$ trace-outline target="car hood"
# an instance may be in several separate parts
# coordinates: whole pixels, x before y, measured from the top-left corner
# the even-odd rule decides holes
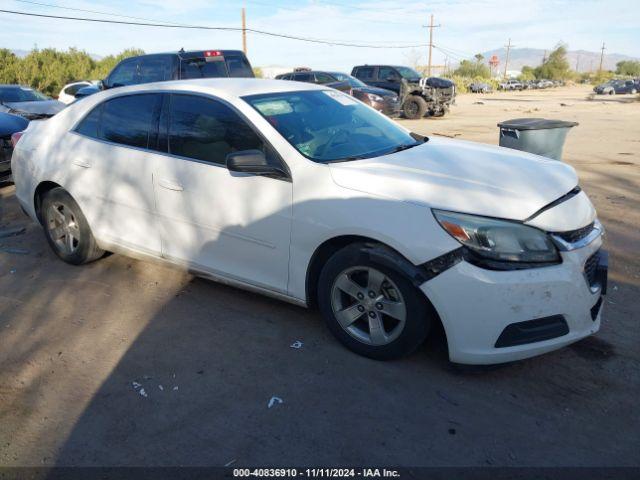
[[[562,162],[510,149],[462,141],[431,137],[428,143],[397,153],[369,159],[330,164],[331,175],[335,183],[342,187],[373,195],[424,205],[428,207],[515,220],[525,220],[542,208],[577,187],[578,180],[574,169]]]
[[[46,100],[44,101],[14,102],[4,102],[3,105],[4,105],[12,110],[16,113],[21,113],[35,115],[39,115],[52,116],[61,111],[67,106],[63,103],[56,100]]]
[[[380,88],[366,86],[368,87],[354,87],[353,90],[357,90],[361,92],[366,93],[375,94],[383,97],[390,96],[397,96],[395,92],[388,90]]]

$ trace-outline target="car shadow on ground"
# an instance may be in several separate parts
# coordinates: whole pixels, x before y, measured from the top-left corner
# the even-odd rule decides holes
[[[95,466],[222,465],[564,465],[630,464],[636,457],[638,415],[633,394],[624,395],[638,387],[638,356],[630,346],[639,339],[624,311],[603,327],[603,336],[624,347],[603,359],[596,348],[575,346],[525,361],[498,367],[460,368],[449,364],[441,332],[436,330],[425,346],[408,358],[391,362],[375,362],[347,351],[330,335],[318,313],[188,275],[173,268],[112,255],[90,265],[75,268],[58,261],[45,243],[40,226],[29,224],[24,235],[13,240],[30,249],[30,255],[0,257],[0,327],[4,334],[0,339],[2,424],[0,455],[1,464],[88,465]],[[12,201],[1,226],[25,221],[11,197],[1,201]],[[613,224],[609,235],[631,240],[634,234]],[[617,281],[619,289],[637,295],[637,287]]]

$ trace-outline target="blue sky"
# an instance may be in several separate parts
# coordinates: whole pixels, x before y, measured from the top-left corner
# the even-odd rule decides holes
[[[432,12],[439,26],[434,33],[434,44],[447,51],[453,60],[503,46],[509,37],[516,46],[549,49],[562,40],[572,49],[598,51],[603,41],[607,43],[607,52],[640,57],[640,1],[598,0],[455,0],[423,2],[311,0],[254,0],[250,1],[190,0],[91,1],[83,0],[32,0],[41,3],[142,17],[154,20],[189,24],[240,27],[240,8],[246,6],[248,27],[291,35],[380,45],[428,43],[428,30],[423,28]],[[0,12],[0,46],[15,49],[29,49],[35,45],[63,49],[73,46],[100,55],[115,53],[132,46],[143,48],[147,52],[211,48],[241,48],[241,35],[237,32],[182,30],[86,23],[15,16]],[[370,49],[321,45],[249,34],[248,39],[248,55],[254,66],[279,65],[286,66],[307,65],[316,68],[350,70],[351,66],[361,63],[407,63],[415,57],[426,64],[426,48],[402,49]],[[10,0],[0,0],[1,9],[15,10],[59,15],[110,18],[103,15],[69,11]],[[443,63],[445,55],[442,50],[434,50],[434,64]]]

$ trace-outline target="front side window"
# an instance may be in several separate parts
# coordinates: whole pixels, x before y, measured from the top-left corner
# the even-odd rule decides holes
[[[169,112],[169,153],[178,156],[200,160],[215,164],[225,165],[227,154],[238,151],[249,150],[258,150],[265,151],[264,144],[260,138],[239,115],[226,105],[214,100],[192,95],[174,94],[171,98]]]
[[[349,83],[350,87],[359,88],[367,87],[367,85],[353,76],[341,73],[336,72],[332,72],[332,74],[338,81],[345,82]]]
[[[408,67],[404,67],[400,66],[401,67],[396,67],[399,74],[404,78],[408,80],[413,80],[415,81],[420,79],[421,78],[421,74],[420,74],[416,71],[415,70]]]
[[[99,138],[111,142],[134,147],[149,148],[149,138],[157,130],[154,125],[157,112],[162,98],[161,94],[140,94],[118,97],[107,101],[103,104],[100,125],[98,131]]]
[[[313,78],[311,74],[309,73],[296,73],[293,77],[294,82],[295,81],[302,82],[313,82]]]
[[[124,61],[118,65],[109,77],[108,83],[110,87],[114,87],[130,85],[138,83],[138,59],[131,59],[133,60]]]
[[[308,90],[310,91],[274,93],[242,97],[265,118],[291,144],[301,153],[312,160],[323,163],[338,161],[354,160],[379,156],[409,148],[419,144],[408,132],[392,121],[381,115],[344,93],[334,90]]]
[[[315,73],[315,75],[316,83],[320,84],[324,84],[331,83],[336,81],[337,80],[327,74],[318,72],[319,73]]]
[[[396,70],[390,67],[381,67],[379,68],[378,79],[381,81],[385,81],[390,77],[397,77],[398,74],[397,74]]]

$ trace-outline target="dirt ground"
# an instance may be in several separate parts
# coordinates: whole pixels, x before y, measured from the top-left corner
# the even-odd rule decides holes
[[[448,363],[441,339],[433,338],[419,353],[400,361],[382,363],[361,358],[345,350],[331,337],[317,313],[193,277],[171,267],[112,255],[85,267],[71,267],[54,258],[40,229],[19,212],[12,185],[0,187],[0,229],[25,226],[25,233],[0,240],[0,320],[0,466],[87,465],[247,465],[542,466],[640,466],[640,330],[640,103],[625,95],[588,100],[587,86],[543,91],[460,96],[450,115],[440,119],[400,122],[423,134],[439,134],[493,144],[498,143],[497,121],[520,117],[544,117],[578,121],[565,146],[565,160],[577,168],[582,186],[591,197],[608,232],[606,246],[610,251],[610,284],[601,332],[558,352],[497,368],[458,369]],[[267,408],[273,396],[283,401]],[[299,340],[303,348],[290,347]]]

